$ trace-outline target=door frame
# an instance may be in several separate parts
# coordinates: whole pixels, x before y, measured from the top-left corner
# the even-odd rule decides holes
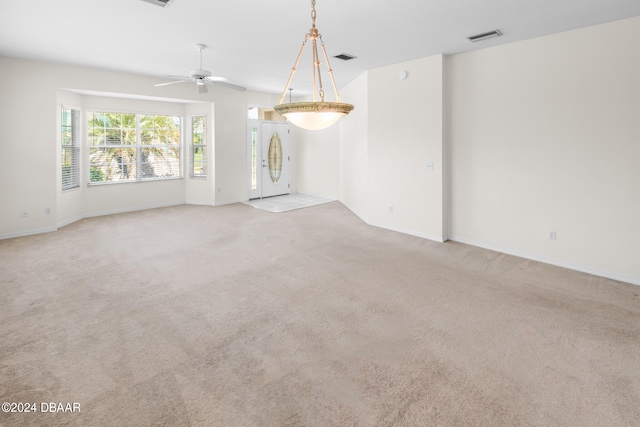
[[[280,138],[283,145],[283,168],[287,168],[285,175],[288,180],[286,192],[281,193],[277,195],[291,194],[291,182],[293,175],[291,169],[291,142],[290,138],[290,122],[248,119],[247,122],[247,164],[247,186],[248,200],[259,199],[272,196],[264,196],[263,185],[263,163],[268,163],[267,154],[266,150],[263,150],[263,138],[264,134],[263,125],[270,125],[281,126],[287,130],[287,138]],[[254,130],[255,128],[256,152],[256,189],[253,188],[253,152]]]

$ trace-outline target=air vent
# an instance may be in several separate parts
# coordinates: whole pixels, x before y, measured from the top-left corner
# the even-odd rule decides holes
[[[335,56],[333,57],[336,58],[346,61],[351,60],[356,58],[355,56],[343,53]]]
[[[495,37],[498,37],[503,35],[501,31],[499,30],[495,30],[493,31],[484,33],[468,37],[468,39],[472,42],[476,42],[484,40]]]
[[[172,2],[174,0],[142,0],[149,3],[154,4],[158,6],[165,7],[169,6]]]

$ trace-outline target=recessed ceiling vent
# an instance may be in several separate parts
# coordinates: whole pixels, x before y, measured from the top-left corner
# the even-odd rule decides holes
[[[142,0],[149,3],[154,4],[158,6],[165,7],[169,6],[172,2],[174,0]]]
[[[346,61],[354,59],[358,58],[357,57],[347,54],[343,53],[335,56],[333,57],[336,58]]]
[[[495,30],[493,31],[484,33],[468,37],[468,39],[472,42],[476,42],[484,40],[495,37],[498,37],[503,35],[501,31],[499,30]]]

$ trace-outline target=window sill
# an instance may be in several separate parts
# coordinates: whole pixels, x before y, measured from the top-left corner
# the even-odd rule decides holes
[[[147,179],[127,181],[117,181],[97,182],[93,182],[87,183],[87,187],[94,187],[115,185],[128,184],[135,184],[144,183],[155,182],[155,183],[168,181],[183,180],[185,177],[166,177],[168,178],[151,179]]]

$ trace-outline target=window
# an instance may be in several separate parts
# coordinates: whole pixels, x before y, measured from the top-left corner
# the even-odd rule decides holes
[[[206,126],[206,116],[194,116],[192,119],[192,135],[191,158],[191,170],[190,177],[207,177],[207,158],[206,153],[207,149]]]
[[[79,187],[79,162],[80,158],[79,153],[79,124],[80,112],[79,110],[62,107],[61,128],[61,172],[62,190],[64,191]]]
[[[89,177],[89,183],[112,182],[130,182],[181,177],[180,161],[181,145],[181,121],[179,116],[169,116],[98,112],[88,112]]]
[[[257,187],[257,171],[258,167],[257,150],[257,136],[258,128],[252,128],[251,131],[251,189],[256,191]]]

